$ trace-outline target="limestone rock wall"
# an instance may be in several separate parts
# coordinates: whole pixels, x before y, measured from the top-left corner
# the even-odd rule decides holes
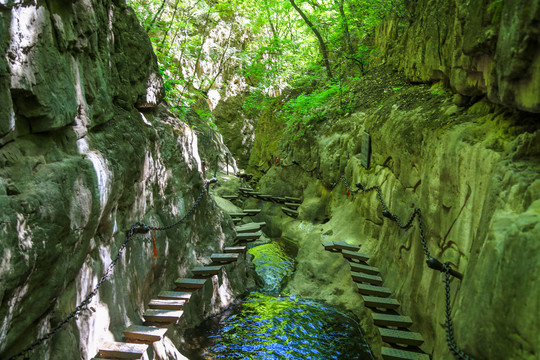
[[[0,6],[0,156],[0,358],[7,359],[47,332],[67,316],[94,287],[124,240],[125,233],[136,220],[157,227],[175,222],[190,208],[203,187],[198,135],[181,121],[170,116],[166,109],[157,106],[162,96],[162,86],[151,44],[132,11],[123,1],[4,1]],[[104,283],[87,310],[31,354],[31,358],[50,359],[91,359],[105,340],[122,340],[122,329],[133,323],[140,324],[145,306],[160,290],[170,290],[175,279],[186,274],[196,264],[208,262],[210,254],[221,248],[232,234],[232,223],[206,194],[196,211],[179,227],[157,233],[157,259],[153,258],[152,241],[150,235],[137,235],[127,246],[109,281]],[[164,342],[156,343],[149,353],[151,359],[182,358],[173,344],[179,344],[183,330],[229,303],[245,285],[245,273],[239,265],[232,268],[215,284],[196,297],[182,320],[182,327],[174,328]]]
[[[371,263],[381,269],[385,282],[402,304],[401,311],[411,316],[415,323],[413,330],[420,331],[426,340],[423,349],[435,359],[452,359],[446,340],[444,325],[444,290],[441,274],[427,268],[417,225],[405,232],[384,216],[375,191],[348,196],[340,177],[344,174],[350,184],[360,182],[368,186],[380,185],[389,208],[406,223],[416,206],[422,210],[428,246],[431,254],[442,261],[450,261],[464,276],[463,281],[452,280],[452,312],[457,344],[477,359],[536,359],[540,353],[538,345],[540,310],[540,284],[537,275],[540,269],[540,177],[538,116],[506,109],[483,100],[466,107],[456,107],[450,94],[437,86],[405,85],[400,91],[394,91],[389,83],[380,107],[363,109],[346,118],[320,124],[302,139],[286,146],[284,161],[297,160],[307,170],[318,167],[326,184],[295,166],[271,168],[260,180],[262,193],[283,194],[303,197],[298,221],[285,217],[277,207],[268,227],[282,229],[279,235],[295,239],[300,243],[297,271],[286,290],[299,295],[320,298],[346,307],[358,314],[376,354],[380,340],[369,317],[361,307],[361,297],[356,293],[345,261],[335,254],[324,252],[319,242],[344,240],[362,246],[361,251],[372,255]],[[367,170],[360,164],[362,129],[371,134],[373,149],[372,166]]]
[[[458,93],[467,96],[487,95],[490,101],[531,112],[540,113],[540,0],[514,0],[510,1],[492,0],[467,1],[463,0],[453,1],[440,0],[432,1],[423,1],[409,2],[410,13],[408,19],[396,19],[384,22],[379,28],[375,37],[375,44],[378,48],[380,56],[379,63],[385,63],[393,66],[404,72],[411,81],[424,82],[443,80]]]

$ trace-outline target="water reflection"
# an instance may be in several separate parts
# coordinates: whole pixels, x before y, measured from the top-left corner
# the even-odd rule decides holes
[[[185,340],[183,354],[191,360],[230,359],[268,360],[279,359],[302,360],[310,359],[373,360],[369,347],[364,344],[363,336],[357,323],[352,317],[337,309],[317,301],[291,296],[278,296],[284,279],[294,272],[294,258],[298,250],[289,242],[281,239],[273,242],[255,247],[248,251],[253,255],[257,273],[265,283],[260,292],[253,292],[245,299],[221,314],[206,321],[199,328],[189,331]]]

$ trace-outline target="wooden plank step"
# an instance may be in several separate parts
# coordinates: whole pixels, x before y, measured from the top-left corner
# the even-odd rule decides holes
[[[241,241],[255,240],[261,237],[262,236],[262,232],[256,232],[254,233],[238,233],[236,236],[236,240]]]
[[[285,196],[284,199],[285,201],[290,202],[296,203],[300,203],[303,201],[300,198],[292,197]]]
[[[412,324],[412,319],[407,316],[388,314],[379,313],[371,312],[371,315],[375,325],[380,326],[387,326],[402,327],[409,328]]]
[[[412,332],[408,331],[398,330],[383,328],[379,328],[379,332],[382,338],[383,342],[394,344],[400,344],[416,346],[420,346],[424,341],[424,340],[420,333]]]
[[[185,300],[181,300],[161,299],[152,299],[149,303],[148,307],[152,309],[171,310],[182,310],[183,307],[186,302]]]
[[[268,200],[272,198],[272,195],[266,194],[263,194],[259,195],[259,198],[263,200]]]
[[[238,198],[238,196],[236,195],[222,195],[222,198],[228,200],[234,200]]]
[[[283,197],[275,197],[273,198],[276,202],[281,203],[285,203],[286,201],[287,200]]]
[[[356,283],[357,287],[360,294],[365,295],[369,295],[383,297],[388,297],[391,295],[391,291],[387,288],[385,287]]]
[[[337,249],[342,250],[346,250],[350,251],[357,252],[360,250],[360,246],[347,243],[346,241],[338,241],[334,242],[334,247]]]
[[[301,204],[299,203],[285,202],[284,205],[289,208],[295,209],[296,210]]]
[[[247,216],[248,214],[244,212],[233,212],[228,214],[230,215],[230,216],[234,218],[234,217],[239,218]]]
[[[152,309],[148,309],[143,313],[143,317],[146,322],[154,324],[156,323],[163,324],[169,324],[176,323],[183,314],[183,311],[177,310],[174,311],[170,310]]]
[[[223,250],[224,253],[235,253],[242,254],[246,253],[247,249],[247,246],[235,246],[233,247],[225,247]]]
[[[208,279],[204,279],[184,278],[177,278],[179,279],[175,280],[175,284],[179,287],[187,289],[198,289],[202,288],[207,280]]]
[[[386,347],[381,347],[381,355],[384,360],[430,360],[429,355],[426,354],[392,348]]]
[[[380,271],[378,268],[367,265],[366,265],[350,262],[351,271],[360,272],[368,274],[376,275],[380,275]]]
[[[200,266],[193,269],[192,268],[192,273],[197,276],[208,276],[217,275],[223,267],[218,265],[216,266]]]
[[[348,250],[342,250],[342,255],[347,259],[350,261],[352,260],[356,260],[365,262],[369,260],[369,256],[366,254],[364,254]]]
[[[286,214],[290,216],[297,217],[298,215],[298,211],[285,207],[281,207],[281,210]]]
[[[233,217],[232,220],[234,224],[236,224],[242,221],[242,218],[237,218]]]
[[[242,225],[235,227],[235,231],[238,233],[252,232],[257,231],[261,229],[261,226],[258,224],[250,224],[252,223],[248,224]]]
[[[335,249],[334,242],[330,241],[331,242],[323,242],[321,243],[325,250],[328,251],[335,252],[339,252],[337,251],[339,250]]]
[[[125,337],[128,342],[139,342],[150,343],[160,341],[165,334],[168,328],[163,328],[150,326],[134,325],[130,325],[127,329],[123,331]]]
[[[400,305],[399,301],[395,299],[387,297],[366,296],[362,296],[365,306],[373,308],[398,309]]]
[[[189,292],[168,291],[163,291],[158,294],[158,298],[160,299],[173,300],[184,300],[187,302],[189,301],[193,293]]]
[[[244,187],[240,187],[239,190],[240,191],[254,191],[250,188]]]
[[[105,342],[99,349],[100,357],[106,357],[120,359],[140,359],[146,351],[149,345],[143,344],[138,344],[119,342]]]
[[[355,282],[359,282],[368,283],[374,285],[381,285],[383,284],[383,280],[380,276],[367,274],[358,272],[352,272],[351,270],[351,275],[353,279]]]
[[[243,212],[248,214],[249,216],[253,216],[261,212],[261,209],[243,209]]]
[[[216,253],[211,255],[211,260],[216,263],[228,263],[237,261],[239,257],[239,253]]]

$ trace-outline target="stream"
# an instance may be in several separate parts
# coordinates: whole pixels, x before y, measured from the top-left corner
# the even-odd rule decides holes
[[[207,320],[197,328],[189,332],[190,337],[186,339],[186,344],[192,344],[190,348],[183,349],[183,354],[191,360],[230,359],[288,359],[301,360],[310,359],[369,360],[373,359],[370,349],[365,343],[363,336],[354,315],[319,301],[293,296],[281,294],[283,283],[294,273],[294,264],[297,248],[292,242],[284,239],[274,239],[269,243],[253,247],[248,251],[255,256],[253,260],[257,273],[264,283],[261,287],[222,313]]]

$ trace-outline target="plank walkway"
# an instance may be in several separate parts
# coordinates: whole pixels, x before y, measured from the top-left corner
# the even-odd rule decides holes
[[[411,318],[397,313],[400,306],[399,300],[391,297],[392,293],[390,289],[382,286],[383,280],[379,269],[368,264],[369,256],[358,252],[361,246],[349,244],[343,241],[336,242],[323,242],[322,245],[326,251],[335,252],[340,252],[349,263],[351,271],[351,276],[357,287],[358,291],[361,295],[365,306],[371,309],[371,314],[374,324],[378,327],[379,333],[384,344],[381,350],[381,357],[386,360],[430,360],[429,356],[418,347],[423,344],[424,340],[421,334],[408,330],[412,326],[413,322]]]

